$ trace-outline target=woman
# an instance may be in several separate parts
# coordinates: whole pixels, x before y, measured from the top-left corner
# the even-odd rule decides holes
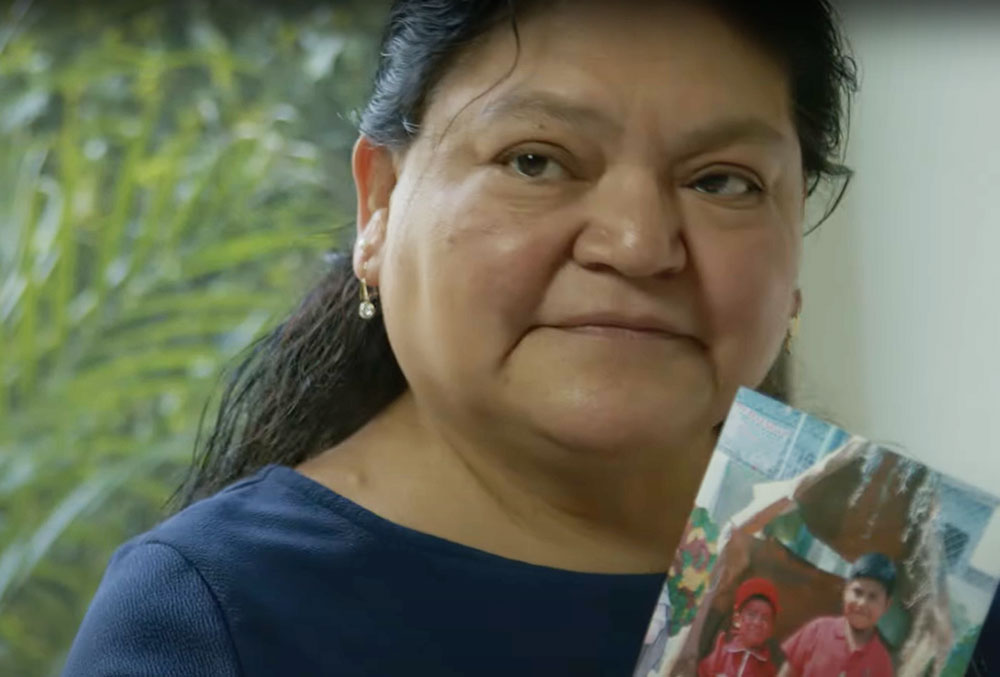
[[[261,344],[228,390],[217,425],[183,493],[187,501],[208,496],[122,548],[114,557],[71,651],[65,674],[250,675],[625,675],[631,673],[647,623],[720,425],[739,385],[760,386],[774,365],[800,302],[797,287],[804,199],[818,180],[844,173],[835,161],[841,138],[841,103],[854,78],[826,2],[455,2],[398,1],[389,20],[380,67],[352,160],[358,196],[358,236],[350,263],[343,258],[294,316]]]

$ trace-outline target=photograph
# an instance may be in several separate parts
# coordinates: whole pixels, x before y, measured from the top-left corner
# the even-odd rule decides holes
[[[997,584],[998,558],[979,546],[1000,500],[936,471],[914,460],[745,388],[727,419],[696,499],[696,504],[661,597],[663,608],[650,624],[635,676],[751,677],[766,676],[798,677],[963,675]]]

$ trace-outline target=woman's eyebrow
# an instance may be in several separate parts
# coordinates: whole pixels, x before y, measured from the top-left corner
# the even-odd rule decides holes
[[[579,127],[588,127],[604,137],[623,134],[623,124],[601,109],[545,91],[529,91],[510,94],[496,99],[485,106],[479,117],[481,122],[487,124],[511,117],[535,121],[545,118]],[[737,143],[747,143],[769,146],[784,145],[791,141],[790,136],[764,118],[753,115],[724,117],[681,131],[671,144],[675,152],[683,156],[720,148]]]
[[[768,146],[780,146],[791,142],[791,137],[769,122],[755,115],[724,118],[694,127],[681,133],[673,144],[675,152],[682,156],[691,155],[740,143],[747,143]]]
[[[593,128],[596,133],[620,135],[623,130],[622,124],[611,116],[597,108],[573,101],[552,93],[543,91],[530,91],[511,94],[497,99],[489,103],[481,113],[482,120],[486,123],[509,117],[513,117],[531,120],[546,118],[576,126]]]

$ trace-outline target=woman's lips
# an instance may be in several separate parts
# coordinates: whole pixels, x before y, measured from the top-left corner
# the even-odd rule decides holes
[[[618,338],[638,340],[659,339],[675,339],[680,338],[678,335],[660,330],[609,325],[573,325],[559,328],[570,332],[607,338]]]
[[[612,311],[602,311],[573,315],[549,325],[564,330],[612,338],[681,338],[688,337],[689,333],[684,331],[674,323],[658,315],[647,313],[624,313]]]

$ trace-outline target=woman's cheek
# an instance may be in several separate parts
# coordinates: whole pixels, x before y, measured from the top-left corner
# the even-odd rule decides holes
[[[499,168],[479,170],[466,184],[462,200],[463,217],[456,225],[451,243],[475,260],[489,267],[501,268],[504,276],[524,276],[531,279],[551,273],[557,257],[565,255],[565,242],[572,228],[570,213],[574,192],[561,184],[545,185],[528,185],[524,180],[504,174]]]
[[[744,365],[748,374],[738,376],[739,380],[751,380],[766,372],[786,331],[794,293],[795,271],[792,253],[786,248],[763,242],[758,246],[736,246],[726,255],[718,256],[702,265],[701,276],[708,308],[710,330],[719,350],[723,351],[729,360]]]
[[[448,218],[434,229],[439,236],[426,264],[427,272],[448,288],[441,290],[456,311],[468,314],[469,322],[463,324],[465,338],[475,335],[481,338],[487,331],[505,344],[516,341],[532,322],[537,309],[544,299],[553,271],[559,266],[557,259],[566,248],[559,245],[558,220],[552,213],[542,209],[520,208],[495,200],[488,194],[479,194],[459,203],[461,218]]]

